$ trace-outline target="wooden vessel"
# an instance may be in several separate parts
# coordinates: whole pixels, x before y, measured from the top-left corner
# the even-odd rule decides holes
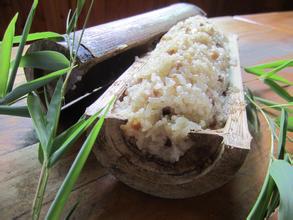
[[[157,196],[167,198],[187,198],[205,193],[221,186],[230,180],[238,170],[244,161],[250,147],[251,136],[248,130],[243,91],[237,42],[236,36],[231,36],[232,45],[231,54],[236,63],[231,66],[230,81],[230,86],[234,88],[232,93],[228,94],[227,97],[233,104],[229,110],[229,116],[224,128],[216,130],[204,130],[197,132],[190,132],[189,134],[195,145],[190,149],[175,163],[171,163],[148,157],[135,147],[127,142],[121,129],[120,126],[126,122],[127,118],[122,118],[112,112],[108,114],[101,132],[94,148],[94,152],[100,163],[110,171],[116,177],[126,184],[138,190]],[[140,70],[148,60],[147,56],[133,64],[119,79],[115,81],[101,97],[85,111],[87,116],[92,115],[101,109],[114,95],[118,99],[122,97],[125,90],[130,79],[135,72]]]
[[[172,164],[145,157],[136,147],[130,146],[125,142],[120,126],[127,119],[117,117],[110,113],[107,118],[101,134],[94,150],[99,161],[105,167],[119,179],[128,185],[147,193],[162,197],[173,198],[183,198],[201,194],[216,188],[222,185],[233,177],[243,162],[249,149],[251,137],[248,131],[239,64],[236,38],[234,36],[234,56],[238,58],[231,75],[231,84],[238,88],[239,92],[231,95],[231,99],[236,103],[224,128],[219,130],[204,130],[200,132],[189,134],[199,148],[191,149],[182,157],[178,163]],[[69,103],[99,87],[104,87],[105,93],[93,104],[86,110],[86,115],[90,116],[107,103],[112,95],[121,96],[125,89],[126,83],[134,71],[138,71],[143,66],[144,62],[135,63],[131,65],[134,61],[135,56],[142,55],[151,49],[162,35],[172,26],[179,21],[198,14],[204,15],[203,11],[191,4],[179,3],[162,9],[87,29],[83,38],[81,48],[78,52],[79,67],[75,69],[70,78],[64,103]],[[65,42],[45,41],[34,42],[27,52],[42,50],[56,50],[68,56],[68,48]],[[25,69],[26,77],[30,80],[47,73],[34,69]],[[53,92],[54,84],[48,87],[49,94]],[[120,74],[122,76],[106,90],[106,89]],[[147,57],[143,60],[147,61]]]

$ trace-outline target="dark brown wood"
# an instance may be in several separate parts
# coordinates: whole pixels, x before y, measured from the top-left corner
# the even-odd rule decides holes
[[[101,176],[93,154],[86,167],[83,171],[81,181],[70,196],[65,212],[79,199],[80,203],[72,219],[131,219],[135,220],[166,219],[174,220],[181,219],[215,219],[232,220],[245,219],[260,190],[267,168],[269,157],[270,146],[269,131],[263,119],[261,119],[262,125],[261,129],[262,133],[261,139],[252,141],[252,147],[242,167],[233,179],[222,187],[209,193],[194,198],[177,200],[162,199],[147,195],[126,186],[110,175]],[[31,133],[24,133],[28,129],[32,130],[31,122],[18,117],[0,116],[0,147],[1,151],[0,160],[0,219],[30,219],[30,210],[33,196],[32,192],[35,188],[40,167],[37,161],[37,152],[35,146],[30,146],[22,141],[24,136],[28,139],[32,137]],[[248,66],[279,59],[288,59],[293,57],[293,47],[290,20],[293,16],[293,12],[287,13],[276,13],[274,19],[280,21],[278,25],[270,26],[271,14],[260,14],[256,24],[253,16],[245,16],[246,20],[241,20],[230,17],[223,17],[212,19],[216,24],[226,31],[238,34],[239,38],[240,58],[242,66]],[[64,175],[72,161],[75,152],[70,152],[63,162],[52,170],[53,176],[48,186],[49,193],[46,197],[42,212],[42,218],[47,210],[58,187],[64,179]],[[244,84],[263,97],[282,102],[282,99],[277,96],[253,76],[243,72]],[[285,71],[281,74],[292,81],[292,71]],[[18,83],[24,82],[24,74],[17,76]],[[287,150],[293,154],[293,145],[287,145]],[[289,91],[293,93],[292,86]],[[292,139],[292,133],[288,134]],[[272,219],[277,219],[275,215]],[[15,127],[19,128],[16,132]],[[88,179],[89,175],[93,178]]]
[[[88,23],[88,27],[94,26],[103,23],[142,13],[164,7],[177,2],[182,2],[182,0],[110,0],[95,0],[92,12]],[[196,5],[205,10],[209,17],[257,13],[273,11],[285,11],[293,9],[293,4],[291,0],[257,0],[236,1],[226,0],[187,0],[183,2],[188,2]],[[76,0],[44,0],[39,2],[38,9],[32,27],[32,32],[46,31],[48,30],[60,33],[65,33],[65,28],[66,18],[69,10],[75,7]],[[0,23],[0,37],[2,37],[3,33],[9,22],[16,12],[20,13],[18,20],[16,31],[20,34],[24,25],[25,20],[33,0],[20,1],[22,0],[0,0],[0,12],[1,16]],[[85,8],[80,17],[79,28],[81,28],[85,18],[86,12],[89,6],[90,1],[86,0]]]

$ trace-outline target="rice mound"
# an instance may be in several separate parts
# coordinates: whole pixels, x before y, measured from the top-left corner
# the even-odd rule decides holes
[[[119,115],[122,115],[128,119],[127,124],[120,126],[126,137],[135,141],[137,148],[147,155],[151,155],[168,162],[176,162],[193,144],[188,135],[192,131],[196,131],[204,129],[215,129],[223,127],[227,118],[227,114],[225,109],[226,95],[228,87],[228,76],[231,59],[230,60],[229,39],[205,18],[200,16],[195,16],[179,23],[172,27],[161,39],[154,50],[149,53],[147,61],[145,65],[140,71],[135,73],[124,94],[123,100],[116,102],[114,107],[113,112]]]

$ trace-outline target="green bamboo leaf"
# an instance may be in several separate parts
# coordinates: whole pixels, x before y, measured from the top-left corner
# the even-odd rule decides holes
[[[30,41],[34,41],[44,39],[57,40],[55,41],[63,40],[64,38],[63,36],[55,32],[35,32],[37,33],[32,33],[27,36],[27,42]],[[16,36],[13,38],[13,42],[14,44],[22,42],[21,41],[22,36],[20,35],[21,36]]]
[[[0,105],[0,114],[15,116],[26,117],[30,117],[30,116],[27,106],[10,106]]]
[[[73,14],[69,22],[69,24],[67,28],[67,31],[66,31],[68,34],[73,31],[76,27],[78,18],[79,17],[82,10],[84,6],[85,2],[85,0],[77,0],[77,5],[76,9]]]
[[[64,36],[58,33],[54,32],[38,32],[34,33],[28,34],[26,42],[35,41],[37,40],[48,39],[55,41],[59,41],[64,40]],[[13,44],[17,44],[21,42],[22,35],[18,35],[13,37]],[[0,46],[2,42],[3,41],[0,41]]]
[[[293,132],[293,116],[289,116],[288,118],[287,125],[287,131]],[[276,124],[280,126],[280,121],[281,121],[280,117],[277,117],[275,121],[276,121]]]
[[[263,78],[270,78],[278,72],[287,67],[293,66],[293,60],[288,60],[290,61],[287,61],[276,67],[272,70],[268,72],[267,73],[262,75]]]
[[[261,191],[258,197],[247,218],[247,220],[257,220],[264,219],[266,215],[268,205],[275,186],[274,182],[268,172],[267,174],[264,183],[261,189]]]
[[[270,63],[265,63],[249,67],[247,68],[252,69],[258,69],[256,70],[263,69],[271,69],[276,68],[292,60],[276,60],[278,61],[268,62]],[[291,63],[287,66],[293,66],[293,63]]]
[[[272,195],[271,201],[269,205],[266,217],[268,219],[270,216],[276,209],[279,205],[280,201],[280,198],[279,193],[277,189],[277,187],[276,185]],[[290,162],[290,157],[288,153],[286,153],[284,157],[284,160],[288,162],[289,164]]]
[[[8,104],[21,97],[28,93],[33,91],[47,84],[60,76],[65,74],[73,68],[69,67],[49,74],[36,79],[23,84],[19,86],[9,93],[2,99],[0,99],[0,104]]]
[[[52,203],[46,216],[46,220],[52,220],[59,219],[65,204],[68,199],[69,195],[72,190],[85,163],[89,155],[97,137],[103,124],[105,117],[108,112],[114,101],[114,97],[107,106],[107,107],[103,114],[98,121],[91,131],[83,145],[80,150],[63,182],[57,193],[57,194]]]
[[[274,160],[269,170],[270,174],[274,181],[277,186],[279,192],[280,198],[280,202],[278,218],[280,220],[285,220],[292,219],[293,215],[293,208],[292,210],[293,204],[293,168],[289,163],[284,161],[285,160]]]
[[[48,134],[46,128],[46,123],[45,114],[41,108],[41,104],[39,98],[35,95],[31,93],[28,95],[27,102],[28,107],[34,126],[35,130],[37,134],[39,140],[42,147],[42,149],[46,156],[47,149],[48,139]]]
[[[269,79],[264,79],[264,83],[268,85],[274,92],[284,99],[289,102],[292,102],[293,101],[293,97],[284,89],[275,82],[273,80]]]
[[[70,66],[70,63],[68,59],[62,54],[58,52],[54,51],[36,51],[30,53],[23,56],[22,56],[21,60],[19,64],[19,67],[27,67],[54,71],[66,68]]]
[[[1,76],[0,85],[0,98],[1,98],[6,95],[7,88],[7,84],[9,79],[9,73],[10,65],[11,53],[13,45],[13,39],[15,31],[15,26],[18,16],[18,12],[13,18],[7,28],[4,34],[3,39],[3,43],[1,43],[0,48],[0,58],[1,56],[0,63],[0,78]]]
[[[47,113],[46,118],[47,123],[46,124],[46,129],[48,133],[49,139],[51,141],[55,138],[57,130],[59,120],[62,101],[62,90],[63,82],[62,77],[60,77],[57,83],[55,88],[54,93],[49,104]],[[51,149],[51,145],[48,145],[48,154],[50,154]]]
[[[50,155],[48,166],[51,167],[57,162],[78,139],[94,122],[98,117],[100,114],[101,110],[86,120],[81,120],[77,123],[71,127],[65,132],[60,135],[54,140],[52,150],[53,153],[51,157]]]
[[[264,73],[265,75],[265,73],[262,68],[261,68],[248,67],[244,68],[247,73],[251,73],[251,74],[261,77]],[[278,75],[273,75],[269,78],[272,80],[280,82],[285,84],[293,86],[293,82],[290,81],[286,79],[285,78]]]
[[[279,105],[283,105],[282,104],[266,99],[258,96],[254,96],[254,99],[259,102],[269,107],[279,111],[282,111],[282,107]],[[293,113],[293,109],[292,109],[285,107],[283,108],[289,113]],[[287,103],[290,105],[292,105],[292,102]]]
[[[40,144],[39,142],[38,147],[38,159],[41,165],[42,163],[43,165],[44,157],[44,153],[41,145]]]
[[[29,33],[31,26],[34,14],[35,14],[35,11],[38,4],[38,0],[34,0],[33,4],[27,18],[22,34],[21,40],[19,44],[16,56],[15,61],[11,69],[7,87],[7,92],[9,92],[12,90],[16,75],[20,60],[21,60],[22,55],[24,47],[26,43],[27,37]]]
[[[289,116],[291,117],[288,117],[288,121],[287,128],[288,131],[293,132],[293,116]]]
[[[74,124],[66,130],[64,131],[55,138],[53,142],[52,147],[51,153],[53,153],[59,148],[60,148],[63,143],[72,135],[74,131],[82,125],[86,120],[83,116],[79,121]]]
[[[284,157],[285,151],[286,139],[287,133],[287,129],[288,113],[287,114],[286,110],[282,109],[281,117],[280,122],[279,140],[278,143],[278,159],[283,159]]]

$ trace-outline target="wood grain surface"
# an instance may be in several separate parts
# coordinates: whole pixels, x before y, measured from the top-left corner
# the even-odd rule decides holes
[[[105,172],[91,155],[74,189],[66,208],[67,211],[77,200],[81,201],[72,219],[174,219],[244,219],[255,200],[258,194],[264,178],[267,167],[269,155],[269,143],[268,128],[262,119],[262,137],[258,140],[253,140],[252,148],[242,168],[230,182],[219,189],[195,198],[179,200],[162,199],[147,195],[127,187]],[[40,169],[37,159],[37,154],[34,133],[30,120],[16,117],[0,116],[0,219],[29,219],[32,200]],[[240,59],[242,66],[252,65],[276,59],[293,58],[293,33],[292,28],[293,12],[265,14],[231,17],[221,17],[212,19],[216,24],[227,32],[231,32],[239,35]],[[42,215],[46,212],[75,155],[80,143],[58,163],[51,173]],[[243,73],[244,84],[263,97],[269,98],[278,101],[282,101],[253,76]],[[281,73],[293,80],[288,70]],[[23,76],[21,72],[18,76],[18,82],[23,81]],[[292,144],[287,150],[293,152]],[[291,87],[289,92],[293,92]]]
[[[293,2],[290,0],[256,0],[237,1],[225,0],[144,0],[95,0],[90,18],[89,17],[88,27],[119,19],[137,14],[142,13],[164,7],[177,2],[188,2],[196,5],[205,10],[209,16],[219,16],[241,14],[247,14],[274,11],[278,11],[293,10]],[[44,0],[39,2],[38,9],[32,27],[33,32],[52,30],[61,33],[65,33],[65,28],[66,18],[69,10],[74,8],[76,4],[76,0]],[[27,0],[23,1],[19,0],[0,0],[0,12],[1,16],[0,23],[0,36],[2,36],[10,20],[17,11],[21,14],[18,19],[16,31],[20,34],[24,25],[26,16],[29,12],[33,0]],[[87,10],[84,10],[81,15],[79,24],[79,28],[81,28],[84,21]],[[86,1],[85,8],[88,9],[90,1]]]

